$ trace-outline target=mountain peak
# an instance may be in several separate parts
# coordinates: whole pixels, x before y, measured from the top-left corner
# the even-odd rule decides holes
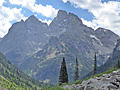
[[[75,21],[79,21],[81,25],[82,24],[83,24],[81,19],[76,15],[70,12],[69,13],[69,17],[75,20]]]
[[[22,18],[20,22],[24,22],[24,20]]]
[[[33,15],[32,15],[27,19],[38,19]]]
[[[100,27],[96,29],[95,32],[99,33],[103,33],[107,34],[116,35],[115,33],[108,29],[102,28]]]
[[[95,30],[104,30],[105,28],[100,27]]]
[[[111,30],[99,27],[100,28],[98,28],[94,31],[99,32],[108,32],[108,31],[112,33],[113,33]]]
[[[33,15],[32,15],[29,17],[28,18],[25,22],[33,21],[37,21],[41,22]]]
[[[63,21],[64,23],[64,21],[73,22],[77,22],[77,21],[81,24],[82,24],[82,20],[76,15],[70,12],[67,12],[63,10],[59,10],[57,15],[53,21],[51,22],[55,21],[59,22]]]
[[[67,12],[63,10],[59,10],[57,16],[67,15]]]

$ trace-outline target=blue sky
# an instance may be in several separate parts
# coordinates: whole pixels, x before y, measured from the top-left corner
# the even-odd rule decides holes
[[[120,0],[82,0],[1,0],[0,3],[0,37],[3,37],[8,31],[12,24],[16,22],[22,20],[20,19],[26,20],[29,16],[34,15],[40,20],[49,24],[54,18],[57,14],[58,10],[64,10],[68,12],[71,12],[75,14],[81,18],[84,24],[95,29],[99,27],[107,28],[120,35]]]
[[[50,5],[54,8],[59,10],[61,10],[59,9],[64,10],[68,12],[71,12],[77,15],[81,18],[85,18],[85,19],[90,21],[90,19],[91,21],[94,16],[93,17],[92,13],[88,12],[89,11],[81,8],[76,8],[73,6],[72,6],[70,2],[65,3],[61,0],[36,0],[36,2],[34,3],[38,4],[42,4],[43,6]],[[36,17],[43,19],[44,20],[45,19],[49,20],[50,18],[52,21],[53,18],[46,17],[38,13],[34,13],[30,10],[25,8],[22,9],[22,14],[24,14],[24,16],[28,17],[32,15],[37,15],[35,14],[39,15]],[[9,0],[6,0],[7,2],[3,4],[4,6],[12,8],[20,8],[22,7],[17,5],[11,4],[10,4]],[[81,13],[83,14],[80,14]]]

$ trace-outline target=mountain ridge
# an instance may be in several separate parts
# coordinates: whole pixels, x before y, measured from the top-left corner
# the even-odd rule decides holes
[[[8,59],[9,60],[16,66],[27,74],[39,80],[44,80],[48,79],[53,82],[57,82],[58,80],[59,69],[61,61],[63,56],[66,58],[68,69],[70,76],[70,80],[72,81],[71,77],[72,78],[74,78],[74,60],[77,55],[79,59],[80,68],[79,66],[81,72],[79,73],[84,75],[87,74],[83,72],[89,72],[89,70],[93,68],[93,61],[94,53],[96,52],[100,55],[96,56],[98,57],[98,64],[99,66],[105,63],[111,54],[116,43],[117,39],[119,39],[119,36],[114,33],[111,33],[111,31],[103,28],[99,28],[95,30],[83,24],[81,19],[78,18],[78,16],[68,12],[60,10],[57,15],[50,24],[49,26],[40,22],[36,20],[35,16],[31,16],[27,21],[26,19],[26,24],[23,20],[21,23],[24,24],[18,27],[13,26],[15,27],[9,30],[14,34],[8,33],[8,36],[3,37],[8,40],[3,39],[0,44],[0,51],[6,55]],[[91,63],[91,66],[87,65]],[[19,31],[20,32],[15,32],[15,31]],[[107,33],[105,32],[103,31],[107,31]],[[34,20],[29,20],[32,19]]]

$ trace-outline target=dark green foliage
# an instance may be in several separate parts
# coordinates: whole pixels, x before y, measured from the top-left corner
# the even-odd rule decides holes
[[[117,67],[120,68],[120,60],[118,60]]]
[[[95,52],[94,61],[94,74],[96,74],[97,66],[96,54]]]
[[[79,75],[78,68],[79,64],[78,66],[78,60],[76,56],[76,60],[75,73],[75,81],[79,79]]]
[[[68,83],[68,77],[66,65],[65,58],[63,56],[63,60],[61,66],[59,79],[59,84],[61,85],[63,83]]]

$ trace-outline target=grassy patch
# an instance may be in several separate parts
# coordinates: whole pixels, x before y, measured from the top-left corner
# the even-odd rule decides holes
[[[113,68],[113,69],[106,71],[102,73],[97,74],[87,78],[84,80],[87,80],[91,78],[103,76],[104,74],[108,74],[112,73],[112,72],[117,70],[119,68]]]
[[[81,84],[83,80],[76,80],[76,81],[71,84]]]
[[[66,89],[65,89],[59,86],[52,87],[48,86],[49,87],[46,87],[42,90],[68,90]]]

